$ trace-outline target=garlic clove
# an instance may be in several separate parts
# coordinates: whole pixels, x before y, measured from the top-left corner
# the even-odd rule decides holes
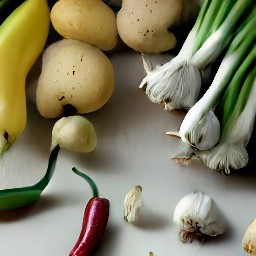
[[[255,218],[247,228],[243,237],[242,242],[242,246],[245,252],[246,252],[250,255],[256,255],[256,220]]]
[[[225,232],[225,226],[224,221],[212,199],[207,195],[201,192],[193,192],[183,197],[178,203],[175,209],[173,218],[174,222],[180,226],[179,236],[182,242],[187,243],[192,242],[195,238],[201,241],[206,241],[209,237],[221,235]]]
[[[125,198],[124,203],[124,219],[128,222],[135,222],[137,215],[138,209],[141,207],[142,203],[142,186],[138,185],[129,190]]]

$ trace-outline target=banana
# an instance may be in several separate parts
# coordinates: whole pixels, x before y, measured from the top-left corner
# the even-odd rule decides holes
[[[48,36],[50,25],[50,11],[47,0],[26,0],[17,7],[5,20],[0,27],[0,154],[6,151],[22,133],[25,129],[27,120],[26,97],[25,87],[27,74],[43,50]]]

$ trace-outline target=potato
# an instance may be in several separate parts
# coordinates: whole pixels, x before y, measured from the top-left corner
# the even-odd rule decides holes
[[[39,113],[46,118],[56,118],[62,116],[65,106],[70,105],[74,107],[77,111],[76,113],[81,114],[92,112],[100,108],[108,101],[112,94],[114,87],[114,72],[113,67],[109,59],[100,49],[88,44],[77,40],[69,39],[63,39],[50,45],[45,51],[42,58],[42,69],[38,81],[36,93],[36,103]]]
[[[125,44],[137,51],[147,53],[158,53],[173,49],[176,45],[176,36],[171,31],[172,28],[196,16],[199,9],[199,0],[147,0],[143,1],[131,0],[123,0],[122,7],[117,15],[117,27],[119,35]]]
[[[95,46],[105,51],[112,50],[116,46],[118,38],[116,23],[116,16],[113,10],[106,4],[101,0],[60,0],[55,3],[51,10],[51,21],[54,28],[59,34],[65,38],[69,38],[79,40]]]

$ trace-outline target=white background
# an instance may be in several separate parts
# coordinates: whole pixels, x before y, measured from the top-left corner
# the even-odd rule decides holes
[[[165,111],[161,106],[151,103],[147,98],[143,90],[137,88],[144,76],[140,54],[129,51],[115,54],[110,57],[115,69],[116,83],[114,94],[106,105],[98,111],[85,116],[94,124],[98,139],[98,145],[93,153],[85,155],[61,150],[57,162],[56,170],[51,181],[36,204],[21,210],[0,214],[0,255],[15,256],[64,256],[69,254],[79,235],[85,206],[92,194],[89,186],[84,180],[72,172],[71,168],[75,166],[92,177],[98,185],[100,196],[109,199],[111,205],[108,225],[100,247],[95,256],[148,256],[150,250],[157,256],[226,256],[245,255],[240,244],[245,230],[256,215],[256,188],[255,161],[252,154],[249,167],[235,175],[225,176],[208,169],[201,162],[194,162],[187,166],[179,166],[169,159],[183,144],[177,139],[165,135],[165,131],[178,129],[183,117],[183,113]],[[30,74],[27,87],[28,95],[28,121],[26,130],[7,153],[0,159],[0,182],[1,188],[34,184],[41,178],[46,170],[51,138],[51,130],[55,120],[47,120],[38,115],[34,102],[34,92],[38,71],[34,66],[34,71]],[[212,197],[228,222],[228,229],[225,235],[201,245],[196,242],[183,245],[178,238],[178,228],[172,221],[173,211],[178,201],[185,195],[196,190],[203,191]],[[128,190],[138,184],[142,185],[144,203],[137,225],[127,224],[123,218],[123,201]]]

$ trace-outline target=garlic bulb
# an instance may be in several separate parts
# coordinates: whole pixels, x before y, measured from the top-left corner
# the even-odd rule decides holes
[[[216,236],[223,234],[225,230],[225,226],[224,221],[212,199],[207,195],[201,192],[193,192],[183,197],[178,203],[175,209],[173,218],[174,222],[180,226],[179,237],[183,243],[191,243],[195,238],[201,241],[205,241],[206,239],[211,237]]]
[[[256,220],[255,218],[247,228],[244,235],[242,240],[242,244],[244,251],[245,251],[250,255],[256,255]]]
[[[142,186],[138,185],[129,190],[125,198],[124,203],[124,219],[128,222],[133,222],[136,220],[139,207],[141,207],[142,203]]]

